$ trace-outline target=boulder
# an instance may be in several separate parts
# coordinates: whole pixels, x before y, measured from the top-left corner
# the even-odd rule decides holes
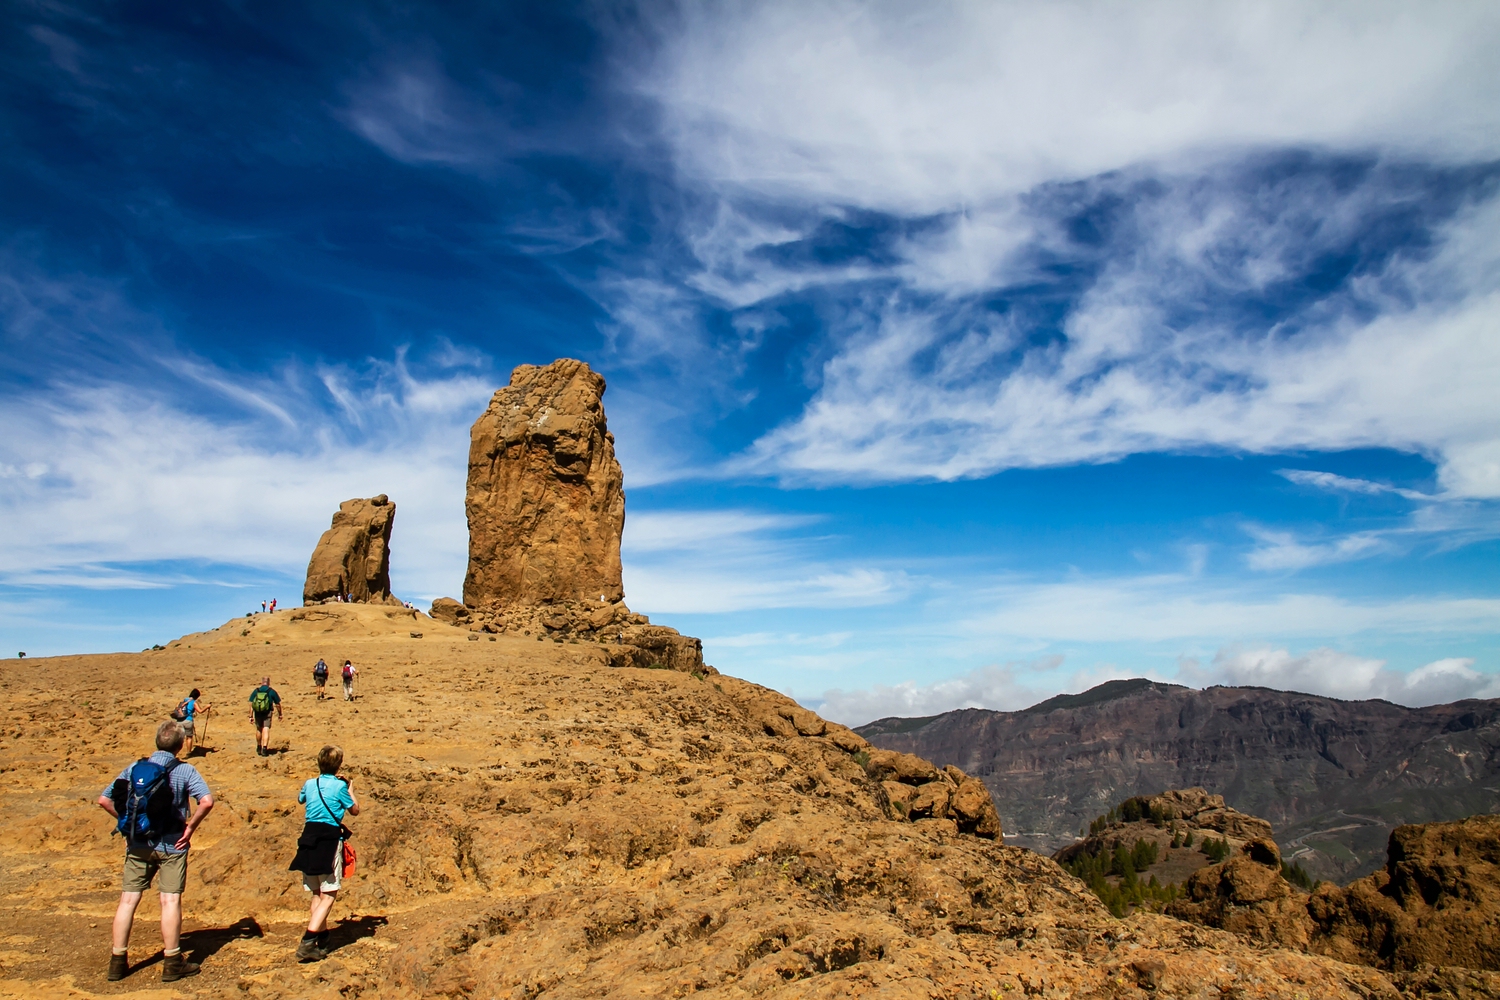
[[[826,736],[834,745],[851,754],[870,750],[870,745],[865,739],[846,727],[833,723],[827,723],[826,728]]]
[[[988,787],[978,778],[965,776],[951,797],[950,807],[951,812],[961,831],[972,833],[982,838],[999,839],[1002,835],[1002,824]]]
[[[469,533],[469,563],[464,585],[464,603],[473,607],[494,603],[536,605],[557,601],[618,601],[622,599],[620,548],[625,508],[622,474],[601,403],[606,381],[581,360],[561,359],[546,366],[521,365],[513,371],[509,385],[497,391],[472,428],[466,498]]]
[[[391,596],[389,574],[389,543],[396,505],[384,494],[368,499],[353,499],[343,502],[333,517],[331,527],[323,533],[311,557],[304,586],[303,603],[309,605],[337,599],[341,595],[360,603],[400,604]]]
[[[1307,897],[1293,888],[1281,875],[1279,852],[1274,854],[1274,864],[1264,863],[1266,841],[1252,841],[1243,853],[1225,862],[1200,868],[1189,877],[1185,885],[1185,897],[1169,904],[1166,911],[1170,916],[1237,933],[1260,943],[1306,951],[1309,946],[1314,929],[1306,907]]]
[[[432,604],[430,614],[434,619],[452,624],[467,624],[470,618],[470,612],[468,608],[457,600],[446,597],[436,599]]]
[[[866,771],[877,780],[892,780],[914,785],[919,785],[936,779],[939,773],[936,767],[929,761],[914,755],[886,750],[875,749],[870,751]]]
[[[939,780],[934,780],[918,787],[916,794],[911,803],[910,812],[913,818],[932,818],[941,819],[948,818],[951,795],[949,782]]]
[[[911,810],[912,803],[917,794],[917,789],[910,785],[894,781],[882,781],[879,786],[884,798],[887,814],[891,819],[902,820],[907,819]]]

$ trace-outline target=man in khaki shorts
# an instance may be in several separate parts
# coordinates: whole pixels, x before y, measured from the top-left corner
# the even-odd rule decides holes
[[[162,982],[172,982],[199,973],[199,965],[185,961],[179,949],[182,919],[181,900],[186,881],[188,851],[193,834],[215,803],[208,785],[193,766],[176,759],[186,739],[181,724],[168,719],[156,729],[156,752],[130,765],[101,793],[97,804],[117,820],[117,829],[125,835],[126,846],[121,896],[113,924],[113,947],[107,975],[109,981],[121,980],[130,972],[127,951],[135,913],[144,892],[156,881],[159,895],[164,956]],[[196,806],[189,815],[189,798],[196,799]]]

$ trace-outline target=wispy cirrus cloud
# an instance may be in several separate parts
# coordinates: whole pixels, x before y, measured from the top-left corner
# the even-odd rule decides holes
[[[651,612],[710,613],[792,607],[856,607],[894,603],[909,595],[914,583],[905,571],[844,560],[833,560],[820,553],[794,530],[816,524],[819,517],[736,510],[697,511],[650,510],[628,516],[622,548],[627,596],[632,606]]]
[[[680,220],[697,267],[684,282],[733,312],[813,301],[827,319],[830,343],[802,408],[726,468],[811,483],[973,478],[1006,468],[1112,461],[1139,452],[1389,448],[1437,456],[1443,489],[1458,496],[1500,496],[1500,442],[1490,384],[1500,368],[1492,333],[1500,311],[1494,195],[1497,73],[1484,54],[1500,32],[1494,13],[1452,6],[1415,21],[1401,6],[1321,7],[1231,5],[1192,11],[1161,3],[1112,10],[1025,2],[991,10],[947,4],[922,9],[826,3],[686,14],[663,31],[663,47],[632,79],[659,104],[675,167],[703,206]]]
[[[1332,492],[1342,492],[1377,496],[1388,494],[1419,502],[1435,501],[1442,498],[1416,491],[1386,484],[1319,471],[1292,469],[1279,469],[1276,473],[1294,483]]]

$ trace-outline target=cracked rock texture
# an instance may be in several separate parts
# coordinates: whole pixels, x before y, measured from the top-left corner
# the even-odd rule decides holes
[[[390,541],[396,505],[384,494],[368,499],[353,499],[343,502],[333,517],[331,527],[323,533],[311,557],[304,586],[303,605],[310,605],[336,599],[341,594],[361,603],[400,604],[392,597],[389,577]]]
[[[579,360],[560,359],[546,366],[522,365],[513,370],[509,385],[498,390],[472,428],[466,498],[469,533],[469,560],[462,602],[472,608],[493,605],[535,605],[558,601],[619,602],[622,598],[620,546],[625,510],[623,479],[603,410],[604,379]]]

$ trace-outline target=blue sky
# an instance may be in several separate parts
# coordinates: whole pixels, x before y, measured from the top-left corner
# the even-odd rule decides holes
[[[460,592],[466,547],[462,500],[468,426],[514,365],[580,356],[602,373],[627,484],[626,593],[632,607],[704,639],[708,660],[851,722],[973,705],[1007,709],[1116,676],[1271,686],[1416,704],[1500,693],[1500,71],[1500,9],[1483,4],[1005,4],[503,5],[281,5],[8,2],[0,41],[0,428],[0,647],[34,654],[135,649],[219,622],[271,596],[295,603],[307,557],[339,500],[386,491],[398,504],[392,575],[398,594],[420,602]]]

